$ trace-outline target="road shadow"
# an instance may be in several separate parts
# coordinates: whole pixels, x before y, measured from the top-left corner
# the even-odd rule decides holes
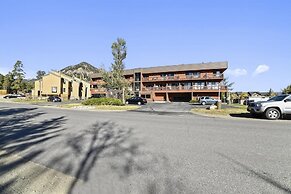
[[[0,178],[2,178],[13,171],[16,168],[32,160],[39,155],[45,151],[37,147],[37,145],[47,141],[58,136],[60,131],[65,130],[60,127],[66,121],[65,117],[57,117],[50,119],[42,120],[38,122],[34,120],[40,116],[45,114],[36,108],[8,108],[0,110],[0,155],[1,159],[0,174]],[[4,181],[0,186],[0,190],[5,193],[9,193],[10,186],[16,184],[22,177],[17,177],[12,179]],[[22,157],[17,157],[17,159],[11,159],[14,155],[23,152],[33,147],[36,148],[35,150],[23,155]]]
[[[172,171],[167,158],[160,155],[157,155],[143,149],[144,144],[142,140],[136,137],[133,129],[131,128],[121,126],[111,121],[107,121],[103,122],[97,122],[87,129],[82,130],[77,134],[70,135],[64,145],[64,149],[67,148],[69,149],[61,155],[55,157],[51,160],[49,165],[53,168],[60,168],[56,166],[61,164],[62,168],[62,172],[75,177],[69,186],[68,193],[86,192],[79,189],[86,183],[96,179],[93,175],[102,169],[107,169],[110,174],[115,174],[121,182],[125,182],[132,178],[133,175],[139,174],[140,177],[143,177],[142,185],[139,192],[144,193],[156,193],[155,191],[161,191],[159,193],[178,193],[173,191],[186,191],[187,186],[182,184],[171,172]],[[102,183],[98,182],[98,185],[88,185],[85,187],[102,187]],[[95,188],[87,188],[92,192]],[[68,158],[74,158],[74,160],[68,160]],[[105,178],[108,174],[103,174]],[[109,185],[103,185],[106,187]]]
[[[281,191],[285,193],[291,193],[291,188],[281,183],[269,174],[265,172],[257,170],[238,161],[226,155],[221,153],[217,153],[218,155],[227,160],[231,162],[241,168],[245,171],[247,176],[251,176],[250,175],[256,178],[273,186]],[[238,169],[239,173],[240,172],[242,171]]]

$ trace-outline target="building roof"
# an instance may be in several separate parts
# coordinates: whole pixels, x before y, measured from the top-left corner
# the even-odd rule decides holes
[[[174,65],[162,66],[150,67],[144,68],[140,68],[128,69],[124,71],[124,75],[131,75],[135,73],[135,72],[150,73],[155,73],[172,72],[187,71],[204,70],[208,70],[217,69],[226,70],[228,67],[228,62],[224,61],[225,62],[209,62],[205,63],[185,64]],[[100,73],[94,73],[96,74],[91,74],[91,77],[102,77],[102,74]]]
[[[89,84],[89,82],[82,80],[76,77],[71,77],[59,71],[58,72],[56,71],[51,71],[50,74],[52,74],[56,76],[61,77],[67,80],[68,81],[75,81],[79,83],[81,83],[81,82]]]

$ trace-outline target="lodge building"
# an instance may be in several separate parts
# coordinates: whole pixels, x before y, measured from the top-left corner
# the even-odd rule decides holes
[[[51,96],[58,96],[65,100],[76,99],[86,99],[91,96],[90,89],[90,83],[75,77],[71,77],[64,74],[60,72],[55,71],[51,71],[51,72],[43,76],[42,79],[38,80],[35,81],[35,85],[34,89],[32,93],[33,97],[38,98],[46,97]]]
[[[130,82],[130,87],[129,89],[137,95],[145,98],[149,101],[189,101],[192,99],[202,96],[210,96],[215,98],[219,98],[220,94],[227,92],[227,87],[222,85],[225,70],[228,68],[228,62],[210,62],[206,63],[173,65],[169,66],[161,66],[145,68],[138,68],[125,70],[124,73],[125,78]],[[102,86],[102,74],[91,74],[91,81],[90,85],[91,95],[105,95],[107,91]]]

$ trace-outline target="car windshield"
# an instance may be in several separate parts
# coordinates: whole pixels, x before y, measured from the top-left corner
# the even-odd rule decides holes
[[[267,101],[281,101],[287,97],[289,95],[279,95],[281,96],[276,96],[272,98],[271,98]]]

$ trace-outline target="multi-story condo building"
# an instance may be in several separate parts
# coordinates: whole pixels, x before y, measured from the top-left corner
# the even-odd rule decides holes
[[[125,70],[124,73],[125,78],[130,82],[130,90],[134,92],[137,95],[145,98],[150,101],[189,101],[197,97],[204,96],[210,96],[215,98],[219,98],[220,93],[224,93],[227,92],[227,88],[221,84],[224,78],[223,72],[228,68],[228,62],[210,62],[208,63],[190,64],[186,64],[166,66],[161,66],[146,68],[138,68]],[[101,87],[102,83],[102,78],[101,74],[93,74],[91,84],[91,95],[102,95],[106,94],[106,90]]]

